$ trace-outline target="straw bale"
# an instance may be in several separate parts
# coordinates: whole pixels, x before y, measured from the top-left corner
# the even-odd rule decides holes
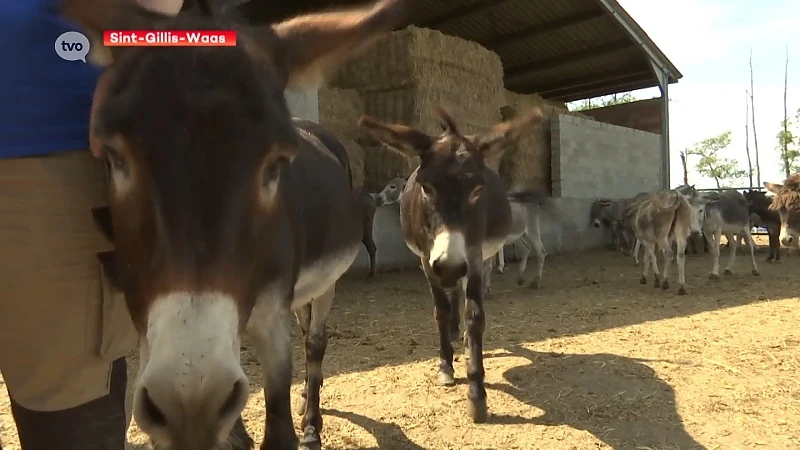
[[[402,30],[394,32],[388,37],[380,41],[362,56],[347,64],[334,77],[332,84],[338,87],[358,89],[360,91],[381,91],[413,86],[422,83],[431,88],[458,86],[489,85],[502,90],[502,65],[498,56],[487,49],[474,42],[446,35],[436,30],[410,26]]]
[[[409,158],[382,144],[376,144],[374,145],[364,146],[364,169],[363,190],[370,192],[380,192],[391,179],[398,177],[406,178],[420,165],[420,157]]]
[[[352,89],[343,89],[328,87],[319,89],[318,104],[319,102],[319,123],[327,128],[339,138],[348,138],[356,141],[360,135],[357,125],[358,120],[364,112],[363,104],[358,92]]]
[[[359,189],[363,188],[365,173],[365,152],[361,145],[354,140],[340,137],[341,142],[345,148],[350,165],[353,178],[353,184],[354,188]]]

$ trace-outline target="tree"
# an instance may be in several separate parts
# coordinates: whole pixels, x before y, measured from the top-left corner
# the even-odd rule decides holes
[[[691,155],[699,157],[699,159],[695,166],[698,173],[706,177],[714,179],[716,184],[717,188],[730,187],[730,183],[747,176],[747,172],[738,167],[738,162],[734,159],[726,158],[721,154],[731,145],[731,131],[729,130],[717,136],[711,137],[697,143],[687,151],[687,155]]]
[[[683,185],[685,186],[689,186],[688,176],[688,172],[687,157],[688,149],[687,149],[680,151],[680,157],[682,165],[683,177]]]
[[[755,158],[757,181],[758,186],[762,185],[761,179],[760,162],[759,149],[757,135],[754,102],[754,81],[752,57],[752,47],[750,53],[749,65],[750,69],[750,108],[752,124],[753,139],[755,151]]]
[[[749,142],[750,142],[749,131],[749,120],[750,106],[747,102],[747,97],[749,96],[749,92],[746,89],[746,102],[745,133],[745,148],[747,157],[749,186],[750,188],[754,188],[753,179],[753,167],[752,163],[750,147]]]
[[[800,109],[798,109],[794,118],[788,117],[781,121],[781,129],[777,135],[777,148],[779,152],[782,166],[786,179],[792,174],[800,172],[800,138],[800,130],[795,129],[800,125]]]
[[[633,102],[637,100],[630,91],[625,93],[615,94],[609,96],[583,100],[580,104],[576,105],[572,110],[577,111],[585,110]]]

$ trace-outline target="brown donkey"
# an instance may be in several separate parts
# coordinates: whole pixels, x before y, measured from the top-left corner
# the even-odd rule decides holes
[[[405,4],[399,0],[385,0],[371,6],[302,16],[271,26],[248,26],[218,14],[184,12],[173,18],[151,13],[126,0],[65,0],[63,15],[82,25],[93,39],[109,29],[175,30],[237,29],[236,47],[142,47],[106,49],[109,65],[98,83],[91,118],[90,146],[94,155],[107,163],[109,178],[108,234],[115,241],[115,255],[103,255],[105,262],[114,266],[132,318],[140,334],[140,369],[135,382],[134,418],[158,449],[209,450],[220,448],[252,448],[252,442],[241,424],[241,414],[249,395],[248,381],[240,363],[241,334],[246,330],[255,344],[263,374],[266,414],[264,449],[320,448],[322,419],[319,409],[322,361],[326,347],[325,318],[331,304],[336,282],[356,258],[362,236],[358,194],[352,190],[344,147],[320,127],[292,119],[283,93],[286,86],[307,87],[405,21]],[[304,334],[307,374],[302,441],[298,441],[291,418],[290,393],[292,369],[289,312],[294,311]],[[101,42],[93,42],[93,49],[103,49]]]
[[[794,174],[784,180],[783,184],[767,182],[762,183],[766,189],[775,194],[769,206],[769,210],[777,211],[780,219],[780,243],[784,246],[790,249],[800,248],[800,174]]]
[[[442,119],[444,131],[438,138],[402,125],[385,124],[369,117],[362,117],[358,123],[376,138],[407,156],[421,156],[421,165],[410,175],[400,200],[400,222],[405,241],[410,250],[419,256],[429,284],[434,303],[434,312],[440,339],[440,361],[438,380],[441,385],[454,385],[453,351],[451,332],[458,334],[460,302],[465,301],[465,346],[469,355],[467,366],[469,413],[474,422],[485,422],[487,410],[482,351],[482,338],[485,325],[483,277],[484,262],[494,256],[506,241],[512,226],[511,212],[503,183],[497,174],[485,165],[485,159],[499,154],[533,124],[541,121],[542,115],[538,108],[528,115],[496,126],[486,133],[475,136],[464,136],[459,132],[453,119],[441,108],[436,111]]]

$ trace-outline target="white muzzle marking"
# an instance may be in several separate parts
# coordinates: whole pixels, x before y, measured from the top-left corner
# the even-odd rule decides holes
[[[451,265],[461,264],[466,262],[466,248],[465,237],[462,232],[451,232],[445,229],[435,237],[430,254],[429,264],[433,265],[434,262],[438,262],[438,264]]]
[[[225,294],[214,292],[194,294],[187,292],[176,292],[160,297],[154,301],[149,312],[146,340],[140,347],[148,351],[142,351],[141,367],[137,384],[137,403],[142,392],[146,389],[147,395],[158,407],[166,418],[168,424],[217,417],[220,437],[227,435],[239,412],[233,417],[219,417],[220,408],[232,394],[237,383],[245,383],[245,393],[247,380],[240,363],[239,313],[235,301]],[[167,429],[152,420],[145,408],[134,406],[134,416],[139,426],[157,442],[168,442],[170,436]],[[247,397],[240,402],[243,409]]]

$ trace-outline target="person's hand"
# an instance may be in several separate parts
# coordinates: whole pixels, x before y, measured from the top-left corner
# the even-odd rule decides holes
[[[177,15],[182,8],[184,0],[135,0],[143,7],[155,12],[170,15]]]

